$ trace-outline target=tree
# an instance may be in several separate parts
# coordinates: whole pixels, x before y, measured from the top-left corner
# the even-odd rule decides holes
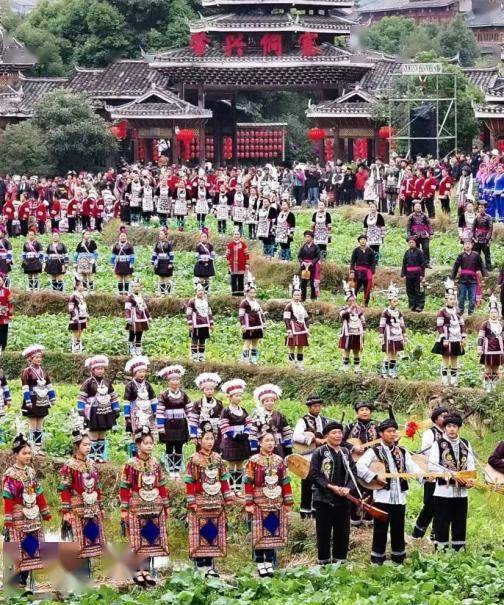
[[[409,58],[413,58],[421,52],[428,51],[433,51],[438,56],[441,54],[439,37],[441,31],[439,26],[435,24],[425,24],[427,25],[418,26],[406,37],[400,50],[402,55]]]
[[[400,53],[408,37],[415,29],[415,22],[410,18],[392,16],[394,17],[385,17],[375,24],[364,30],[361,36],[361,42],[364,47],[390,54],[396,54]]]
[[[447,58],[451,58],[458,54],[461,65],[465,67],[474,65],[476,59],[480,54],[478,44],[473,34],[467,26],[463,17],[459,15],[445,27],[440,37],[440,44],[441,54]]]
[[[187,0],[171,0],[169,7],[169,11],[165,23],[156,29],[151,29],[148,36],[148,44],[150,49],[157,50],[187,46],[189,39],[189,22],[197,17],[195,12]]]
[[[42,131],[29,120],[16,124],[9,124],[0,136],[0,173],[5,174],[51,174],[54,168],[50,163]]]
[[[109,130],[105,121],[95,113],[85,95],[64,90],[51,91],[41,99],[36,106],[32,120],[33,124],[42,131],[48,153],[53,160],[59,173],[63,172],[69,169],[92,169],[99,165],[103,165],[106,159],[117,152],[117,143]]]

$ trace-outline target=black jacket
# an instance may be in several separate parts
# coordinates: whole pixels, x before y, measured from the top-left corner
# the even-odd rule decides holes
[[[333,505],[342,505],[347,499],[337,495],[326,487],[330,484],[342,487],[354,488],[355,486],[348,470],[348,467],[356,479],[357,477],[357,472],[355,464],[347,448],[341,447],[338,452],[327,445],[323,445],[316,449],[311,458],[309,478],[313,483],[313,501]]]

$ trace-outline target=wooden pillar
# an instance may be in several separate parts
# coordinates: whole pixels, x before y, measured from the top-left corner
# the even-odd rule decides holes
[[[231,108],[232,146],[232,161],[234,166],[238,165],[237,164],[238,159],[237,146],[237,125],[236,102],[236,93],[233,91],[231,99]]]
[[[336,162],[340,157],[340,145],[339,132],[339,128],[335,126],[334,130],[333,147],[333,161]]]
[[[176,134],[174,133],[172,137],[172,162],[175,166],[179,164],[179,143]]]

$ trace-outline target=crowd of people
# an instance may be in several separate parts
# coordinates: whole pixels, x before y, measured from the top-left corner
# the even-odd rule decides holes
[[[241,500],[251,520],[253,553],[260,577],[272,576],[277,560],[276,550],[288,543],[288,512],[294,506],[288,469],[302,476],[300,516],[315,517],[319,564],[346,561],[351,527],[373,521],[372,563],[384,563],[389,531],[392,560],[401,564],[405,558],[405,515],[409,477],[425,481],[424,507],[415,526],[414,537],[422,537],[433,520],[432,538],[438,548],[465,545],[468,488],[475,487],[475,455],[469,443],[458,434],[463,420],[454,410],[434,409],[418,456],[399,444],[402,434],[392,412],[387,420],[373,422],[370,402],[357,402],[355,421],[346,426],[322,415],[323,400],[313,393],[307,400],[307,412],[292,429],[277,408],[282,392],[276,384],[263,384],[253,391],[256,408],[250,414],[241,403],[247,385],[240,378],[223,382],[216,373],[202,372],[195,381],[202,397],[193,402],[182,387],[185,370],[181,365],[166,366],[157,375],[167,386],[159,395],[147,378],[150,365],[142,350],[142,338],[152,319],[135,272],[135,248],[128,238],[128,225],[160,226],[151,259],[159,296],[172,296],[176,259],[169,233],[188,229],[188,216],[194,215],[199,233],[194,270],[194,296],[185,303],[191,361],[202,362],[216,322],[209,301],[216,256],[208,228],[211,215],[220,236],[229,236],[226,255],[232,295],[239,298],[239,326],[243,342],[240,362],[258,364],[266,320],[252,273],[249,240],[261,240],[263,256],[290,262],[299,206],[313,207],[310,227],[295,255],[298,265],[283,314],[288,364],[303,371],[304,357],[311,338],[307,297],[317,300],[332,233],[331,207],[363,200],[369,206],[341,288],[346,302],[340,311],[342,370],[360,372],[367,328],[365,311],[356,301],[362,290],[364,307],[368,307],[386,233],[385,214],[407,214],[406,247],[402,267],[410,310],[421,313],[425,304],[425,274],[430,265],[430,242],[436,210],[450,214],[450,200],[456,200],[458,233],[463,247],[445,284],[445,302],[436,317],[436,337],[432,352],[441,356],[441,383],[458,386],[458,359],[465,354],[466,332],[463,313],[472,314],[480,302],[484,277],[492,270],[491,247],[494,221],[504,222],[504,168],[498,153],[476,153],[441,162],[419,158],[414,162],[393,157],[387,165],[378,158],[372,165],[314,164],[282,168],[271,165],[241,169],[130,167],[97,175],[69,173],[66,178],[8,177],[0,180],[0,349],[6,349],[13,308],[9,277],[14,261],[10,238],[25,237],[21,260],[30,293],[40,290],[42,272],[49,274],[52,291],[64,293],[65,274],[72,273],[73,289],[67,301],[72,352],[81,353],[89,316],[86,294],[95,288],[95,274],[101,261],[94,236],[110,218],[119,218],[122,224],[108,260],[124,305],[130,359],[124,369],[129,378],[121,399],[106,371],[110,360],[103,354],[86,359],[89,377],[81,386],[73,420],[73,454],[61,470],[60,495],[63,536],[77,544],[86,574],[91,570],[91,560],[106,553],[106,506],[100,489],[100,463],[109,460],[107,435],[123,417],[132,455],[122,470],[120,482],[121,523],[135,557],[130,568],[136,585],[155,585],[154,558],[169,555],[167,527],[171,503],[166,474],[172,482],[185,477],[189,530],[189,552],[199,570],[207,576],[216,576],[215,559],[226,555],[226,506]],[[44,453],[45,422],[58,397],[43,364],[45,347],[33,344],[23,352],[28,364],[21,374],[22,415],[30,431],[20,430],[12,445],[14,462],[3,475],[4,524],[8,541],[19,544],[12,583],[27,587],[32,572],[44,566],[39,547],[44,540],[43,522],[51,517],[31,456]],[[397,379],[398,361],[407,341],[405,317],[399,307],[399,289],[391,283],[378,328],[383,357],[381,377]],[[503,326],[499,302],[494,294],[489,299],[489,314],[478,332],[477,347],[487,392],[494,391],[504,359]],[[1,373],[0,419],[12,403],[7,378]],[[504,472],[503,443],[489,460],[495,471]],[[69,250],[61,233],[82,233],[75,250]],[[183,470],[183,446],[193,440],[197,449]],[[166,447],[163,465],[152,455],[157,441]],[[36,236],[49,231],[51,242],[44,248]],[[504,269],[500,269],[501,305],[504,298]],[[215,396],[219,384],[227,406]]]
[[[388,418],[374,421],[372,404],[366,400],[355,403],[356,418],[347,425],[323,416],[323,399],[313,392],[306,400],[307,411],[292,428],[278,407],[283,392],[276,384],[262,384],[253,391],[254,409],[248,412],[241,401],[248,385],[239,378],[222,383],[219,374],[203,372],[194,381],[202,396],[193,402],[183,388],[184,367],[175,364],[157,372],[167,387],[157,395],[148,379],[149,360],[142,356],[131,359],[124,368],[128,376],[122,411],[114,384],[107,374],[108,358],[100,354],[85,360],[90,376],[83,382],[71,420],[73,454],[60,469],[59,498],[63,540],[75,542],[80,563],[73,572],[82,579],[92,573],[92,560],[106,554],[109,508],[100,489],[101,464],[108,460],[107,433],[122,419],[130,440],[130,455],[116,483],[122,530],[129,540],[132,556],[128,561],[134,582],[143,587],[156,585],[154,558],[168,556],[168,523],[171,503],[170,482],[185,480],[190,555],[199,571],[207,577],[218,576],[214,560],[227,556],[227,506],[239,503],[250,517],[253,555],[260,577],[272,576],[278,562],[276,550],[288,544],[289,514],[294,504],[289,469],[301,477],[300,518],[315,518],[318,564],[345,563],[349,548],[351,526],[372,526],[371,563],[384,564],[390,533],[391,561],[402,564],[406,557],[405,521],[409,478],[424,483],[424,505],[413,529],[413,538],[423,538],[432,522],[431,540],[437,549],[451,548],[458,550],[465,547],[469,489],[476,486],[476,456],[469,442],[459,434],[464,418],[443,406],[433,409],[429,420],[421,424],[410,421],[400,428],[389,405]],[[23,387],[23,415],[30,423],[29,436],[20,422],[12,445],[13,463],[3,474],[4,531],[8,542],[20,545],[7,553],[14,559],[9,584],[31,591],[34,571],[45,567],[41,549],[44,538],[43,523],[52,517],[33,463],[34,455],[43,455],[44,423],[58,397],[43,366],[44,348],[34,344],[24,352],[28,364],[20,376]],[[400,443],[402,436],[411,435],[425,425],[420,454],[414,454]],[[504,443],[499,444],[489,460],[491,470],[504,473]],[[190,441],[197,445],[183,469],[183,446]],[[163,464],[153,454],[158,442],[166,448]],[[8,385],[3,385],[6,401],[10,400]],[[217,397],[218,386],[228,405]]]

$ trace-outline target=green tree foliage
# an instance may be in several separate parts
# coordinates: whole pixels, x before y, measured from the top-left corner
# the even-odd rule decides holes
[[[41,130],[49,156],[53,161],[59,173],[75,168],[90,169],[105,162],[106,158],[114,154],[118,150],[116,141],[108,129],[105,121],[95,113],[87,99],[83,94],[78,94],[63,90],[56,90],[46,94],[37,105],[32,120],[33,125]]]
[[[415,57],[418,53],[432,51],[438,56],[452,58],[458,55],[460,63],[464,67],[474,65],[480,53],[476,39],[466,24],[463,16],[459,15],[444,27],[433,23],[418,25],[412,20],[404,17],[386,17],[362,32],[361,41],[364,47],[391,54],[398,54],[410,58]]]
[[[39,58],[38,72],[48,75],[61,75],[68,72],[76,65],[95,67],[104,66],[122,56],[131,56],[137,50],[125,20],[119,11],[108,2],[103,0],[41,0],[15,31],[16,36],[35,52]]]
[[[365,47],[390,54],[398,54],[403,48],[409,36],[416,28],[414,20],[403,17],[392,16],[383,18],[379,22],[364,30],[361,36],[361,42]]]
[[[187,0],[170,0],[168,14],[165,22],[155,29],[151,29],[147,39],[149,48],[153,50],[159,50],[184,46],[187,45],[189,36],[189,22],[197,17],[197,15],[192,6]]]
[[[0,133],[0,173],[5,174],[47,174],[52,172],[53,168],[50,164],[46,147],[42,131],[30,121],[27,121],[16,124],[8,125],[5,130]]]
[[[439,42],[442,55],[449,58],[458,54],[460,62],[462,66],[473,66],[480,54],[477,42],[473,34],[467,26],[463,17],[459,14],[451,23],[446,26],[441,33]]]

